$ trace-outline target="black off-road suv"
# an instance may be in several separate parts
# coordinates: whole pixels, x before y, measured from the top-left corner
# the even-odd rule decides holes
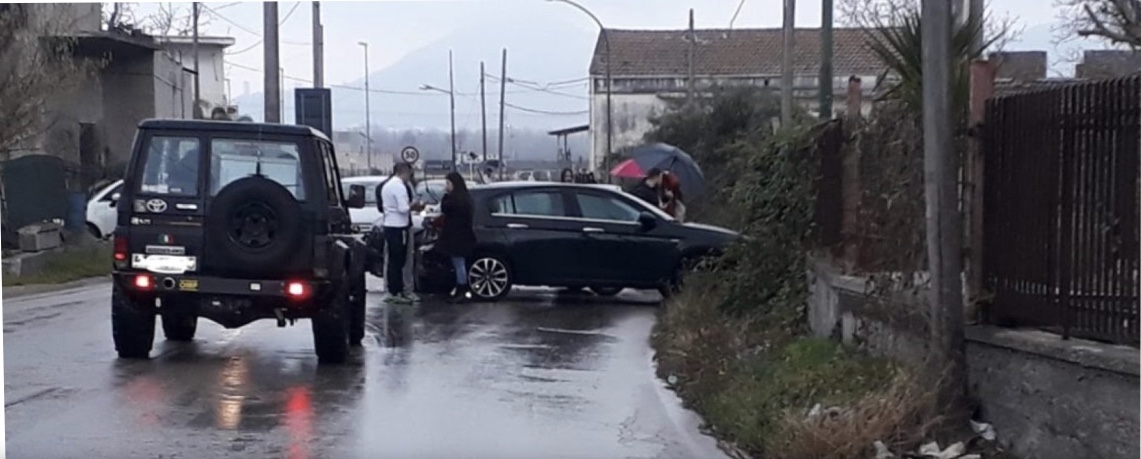
[[[365,295],[365,247],[352,232],[348,209],[364,207],[364,187],[353,186],[344,197],[332,144],[326,136],[306,126],[192,120],[147,120],[140,124],[120,199],[114,241],[112,320],[114,342],[120,358],[148,358],[154,340],[156,316],[160,316],[167,340],[192,341],[198,318],[206,318],[232,329],[260,319],[274,318],[280,328],[301,318],[310,318],[318,361],[337,364],[345,359],[351,345],[359,345],[364,335]]]

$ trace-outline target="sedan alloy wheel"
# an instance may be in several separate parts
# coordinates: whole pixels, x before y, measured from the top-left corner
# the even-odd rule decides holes
[[[492,257],[479,257],[471,266],[468,273],[469,283],[472,293],[480,299],[489,300],[497,300],[507,295],[512,286],[510,273],[506,264],[499,259]]]

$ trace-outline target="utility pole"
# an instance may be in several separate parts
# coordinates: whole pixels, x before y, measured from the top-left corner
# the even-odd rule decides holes
[[[501,65],[500,90],[499,125],[498,137],[499,137],[498,153],[500,161],[500,180],[502,180],[504,171],[504,130],[505,124],[504,111],[505,105],[505,87],[507,79],[506,75],[507,63],[507,50],[505,47],[502,51]]]
[[[795,41],[795,0],[784,0],[783,23],[782,58],[781,93],[781,106],[782,126],[788,127],[792,121],[793,99],[794,71],[793,72]]]
[[[281,122],[285,123],[286,115],[285,117],[286,94],[286,88],[284,74],[284,68],[280,66],[279,71],[279,82],[281,90],[280,109],[281,107],[280,118]]]
[[[278,23],[278,2],[264,2],[263,7],[264,23],[263,28],[264,42],[264,119],[266,123],[280,123],[281,102],[280,97],[280,79]]]
[[[982,54],[984,50],[982,48],[985,41],[984,16],[984,0],[969,0],[969,5],[968,18],[971,24],[975,24],[978,28],[978,33],[976,33],[972,41],[972,50],[979,53],[979,58],[984,58]]]
[[[324,88],[323,49],[323,27],[321,23],[320,8],[320,1],[314,1],[312,7],[313,48],[314,84],[313,88]]]
[[[363,47],[365,72],[364,83],[365,92],[366,118],[366,136],[365,134],[367,148],[366,153],[366,165],[371,175],[372,171],[372,154],[371,121],[371,105],[370,107],[371,92],[369,87],[370,71],[368,61],[368,42],[361,42],[357,43]]]
[[[696,39],[694,25],[694,11],[691,7],[689,11],[689,26],[687,70],[687,95],[686,102],[687,108],[691,108],[694,101],[695,83],[694,67]]]
[[[480,87],[481,109],[482,137],[482,159],[485,164],[487,161],[487,128],[486,105],[485,82],[485,75],[486,75],[484,62],[482,60],[480,66]]]
[[[922,73],[924,165],[926,208],[926,239],[930,278],[931,336],[930,348],[934,353],[937,374],[946,374],[947,385],[940,390],[940,406],[959,407],[965,392],[964,323],[962,285],[962,224],[958,206],[959,202],[958,183],[959,163],[952,144],[952,117],[950,96],[951,78],[951,3],[945,0],[922,0]]]
[[[830,120],[833,116],[833,102],[834,76],[833,61],[834,55],[833,22],[834,0],[822,0],[822,59],[820,71],[818,109],[821,120]]]
[[[192,112],[197,113],[201,98],[200,88],[199,42],[199,16],[200,6],[199,2],[192,2],[193,35],[192,50],[194,66],[194,108]],[[204,112],[203,117],[207,117]]]
[[[450,102],[451,124],[451,134],[450,138],[452,158],[452,170],[456,171],[458,167],[457,147],[456,142],[455,117],[455,93],[454,82],[453,59],[453,54],[452,50],[449,50],[449,92]]]

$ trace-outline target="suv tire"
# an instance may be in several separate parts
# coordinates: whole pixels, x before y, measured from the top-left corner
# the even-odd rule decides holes
[[[311,320],[315,350],[320,364],[339,364],[345,361],[349,353],[350,323],[351,317],[347,280],[341,280],[328,295],[324,306],[319,307]]]
[[[170,341],[188,342],[193,340],[196,332],[197,321],[197,317],[191,314],[171,313],[162,315],[162,326],[166,339]]]
[[[351,346],[360,346],[365,335],[366,313],[366,301],[367,295],[365,283],[365,276],[362,271],[359,275],[355,276],[352,282],[351,295],[349,306],[351,312],[349,340]]]
[[[113,338],[119,357],[125,359],[147,359],[153,346],[156,316],[153,310],[131,299],[117,283],[113,283],[112,292],[112,326]]]
[[[205,240],[217,247],[207,252],[219,258],[219,266],[240,266],[244,271],[264,273],[278,270],[298,253],[305,227],[302,221],[300,204],[286,188],[276,182],[260,176],[251,176],[234,181],[221,189],[213,200],[205,221]]]

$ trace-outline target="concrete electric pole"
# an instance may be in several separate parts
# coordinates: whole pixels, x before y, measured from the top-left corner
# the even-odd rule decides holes
[[[787,127],[792,123],[794,74],[795,26],[795,0],[784,0],[783,19],[782,62],[781,87],[781,106],[782,126]]]
[[[264,40],[264,119],[266,123],[281,123],[280,79],[278,23],[278,2],[264,2],[263,6],[264,20],[263,30]]]
[[[481,60],[480,67],[480,88],[481,110],[482,138],[482,160],[485,164],[487,161],[487,128],[486,105],[485,82],[485,77],[486,75],[484,62]]]
[[[193,112],[197,114],[201,99],[200,84],[199,39],[199,22],[200,6],[199,2],[193,2],[192,6],[193,36],[192,49],[194,68],[194,108]],[[204,117],[209,117],[204,113]]]
[[[833,19],[834,7],[833,0],[822,0],[822,26],[821,30],[822,36],[822,59],[820,71],[818,111],[821,120],[830,120],[833,116],[833,104],[834,74],[833,63],[834,59]]]
[[[934,353],[937,374],[946,374],[947,385],[941,389],[940,406],[958,407],[965,390],[964,325],[962,286],[962,222],[958,207],[959,202],[958,183],[959,161],[952,144],[951,77],[951,58],[952,14],[950,1],[942,0],[922,0],[922,75],[924,162],[926,209],[926,236],[930,281],[931,349]]]
[[[371,175],[372,171],[372,158],[373,152],[372,148],[371,127],[371,108],[370,103],[371,97],[371,93],[369,85],[370,75],[370,71],[368,61],[368,43],[361,40],[358,44],[363,47],[364,58],[365,74],[364,78],[366,117],[366,165]]]
[[[499,123],[499,130],[498,135],[499,139],[498,152],[500,163],[499,172],[500,170],[500,180],[502,180],[504,171],[504,135],[505,119],[504,114],[505,110],[505,87],[507,79],[506,75],[507,61],[507,50],[505,47],[502,51],[501,65],[500,92]]]
[[[323,49],[323,26],[321,25],[320,6],[320,1],[314,1],[312,7],[313,48],[314,84],[313,88],[324,88]]]

